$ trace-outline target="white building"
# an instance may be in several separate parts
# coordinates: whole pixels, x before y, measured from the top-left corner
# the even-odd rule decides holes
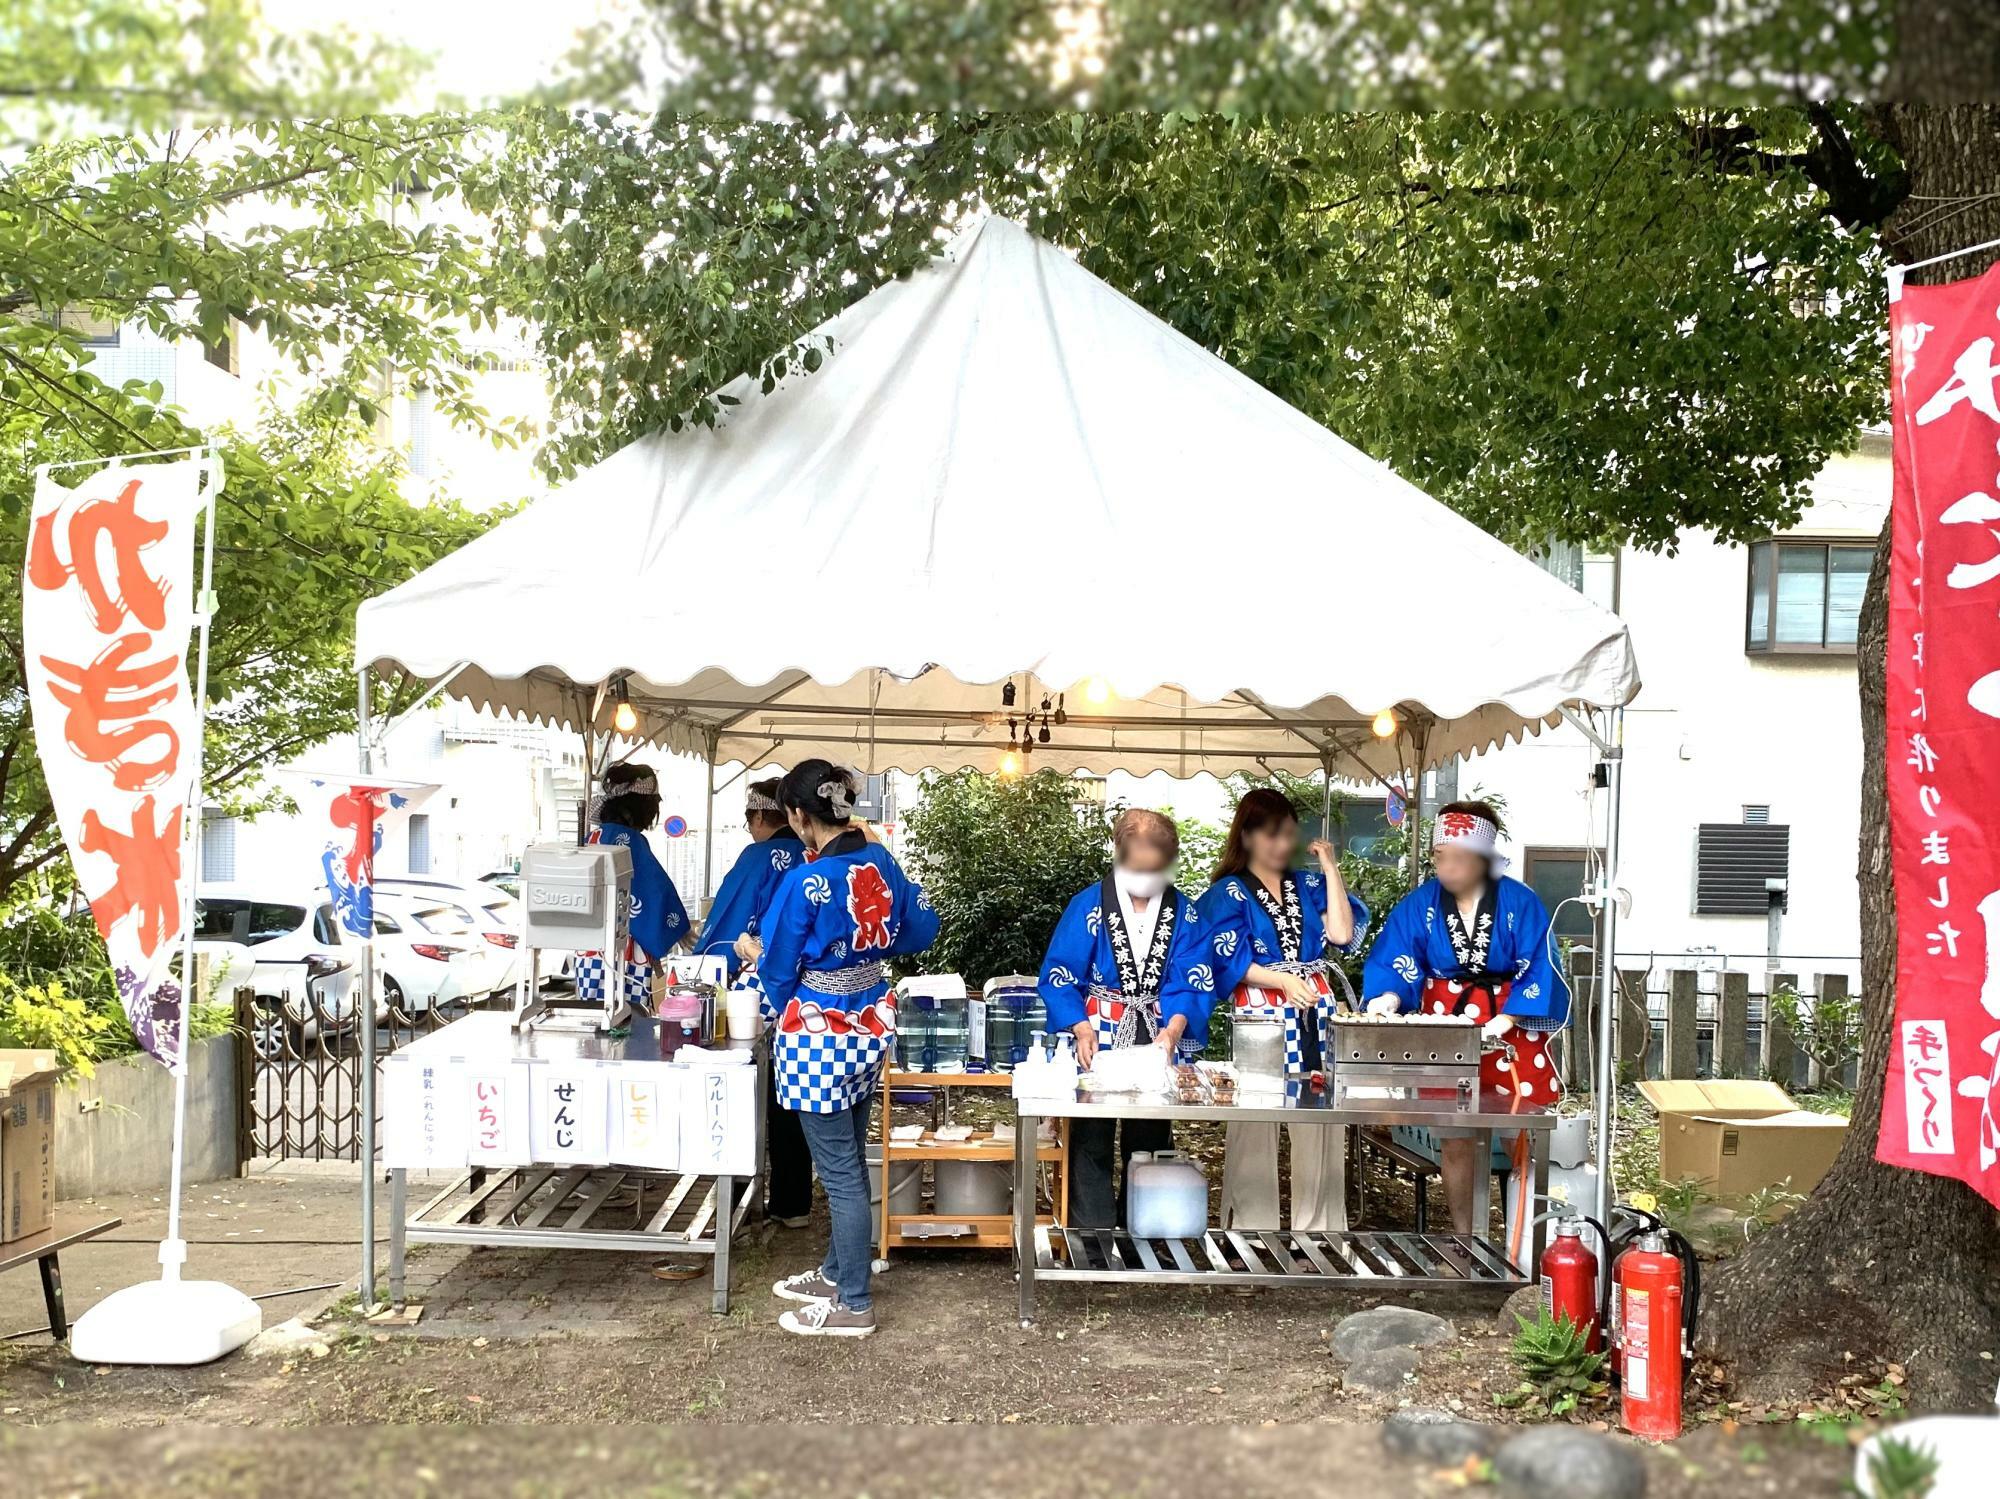
[[[1629,623],[1645,686],[1626,714],[1621,884],[1632,892],[1632,912],[1617,929],[1620,966],[1764,968],[1767,954],[1767,878],[1786,881],[1778,967],[1792,973],[1843,972],[1858,978],[1859,928],[1857,869],[1862,748],[1854,644],[1859,605],[1892,488],[1889,438],[1867,433],[1856,451],[1833,461],[1814,481],[1812,503],[1796,527],[1746,548],[1690,532],[1672,557],[1625,550],[1615,556],[1572,558],[1566,571],[1585,592],[1616,609]],[[1602,833],[1603,796],[1590,800],[1591,753],[1580,735],[1566,727],[1461,764],[1459,787],[1502,795],[1520,876],[1539,888],[1551,905],[1580,886],[1584,848]],[[1558,920],[1559,930],[1588,941],[1589,919],[1574,906]]]

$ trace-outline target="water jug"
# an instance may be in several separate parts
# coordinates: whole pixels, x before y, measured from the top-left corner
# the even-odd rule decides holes
[[[1208,1185],[1200,1168],[1171,1151],[1141,1152],[1131,1155],[1126,1186],[1127,1231],[1135,1238],[1197,1239],[1205,1233],[1208,1220]]]

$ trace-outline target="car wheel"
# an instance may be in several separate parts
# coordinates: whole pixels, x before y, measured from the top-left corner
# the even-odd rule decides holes
[[[388,1013],[387,1022],[390,1026],[407,1025],[410,1019],[402,989],[393,977],[384,974],[382,980],[384,1003]]]
[[[269,1063],[279,1061],[291,1050],[295,1050],[288,1035],[289,1028],[275,1008],[260,1005],[256,1009],[249,1031],[250,1043],[256,1060]]]

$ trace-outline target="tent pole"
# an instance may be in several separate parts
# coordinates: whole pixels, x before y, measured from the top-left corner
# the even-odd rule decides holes
[[[372,941],[362,941],[360,989],[354,1010],[361,1043],[359,1091],[361,1180],[362,1252],[359,1298],[364,1314],[375,1306],[375,1267],[376,1227],[374,1166],[376,1142],[375,1111],[376,1044],[373,1003],[374,983],[374,954]],[[371,736],[371,670],[364,666],[357,675],[357,740],[358,768],[365,776],[373,772]]]
[[[1321,838],[1331,843],[1333,838],[1332,814],[1333,810],[1333,760],[1330,754],[1322,754],[1322,770],[1324,779]]]
[[[715,777],[715,756],[718,746],[718,738],[712,733],[707,741],[705,757],[705,782],[706,794],[704,820],[703,901],[712,900],[713,822],[716,788]]]
[[[1609,715],[1609,741],[1601,752],[1607,772],[1608,797],[1598,962],[1599,991],[1596,1065],[1594,1074],[1596,1127],[1596,1218],[1607,1229],[1614,1193],[1611,1177],[1612,1140],[1615,1127],[1614,1023],[1618,1015],[1616,968],[1617,889],[1622,811],[1623,708],[1612,708]]]

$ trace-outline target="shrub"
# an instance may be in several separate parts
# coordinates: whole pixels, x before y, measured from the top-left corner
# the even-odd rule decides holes
[[[1518,1316],[1519,1327],[1510,1354],[1523,1380],[1514,1390],[1493,1397],[1497,1406],[1540,1409],[1553,1416],[1567,1416],[1580,1406],[1603,1398],[1609,1388],[1604,1376],[1607,1354],[1589,1350],[1589,1332],[1566,1317],[1553,1317],[1545,1306],[1533,1322]]]

